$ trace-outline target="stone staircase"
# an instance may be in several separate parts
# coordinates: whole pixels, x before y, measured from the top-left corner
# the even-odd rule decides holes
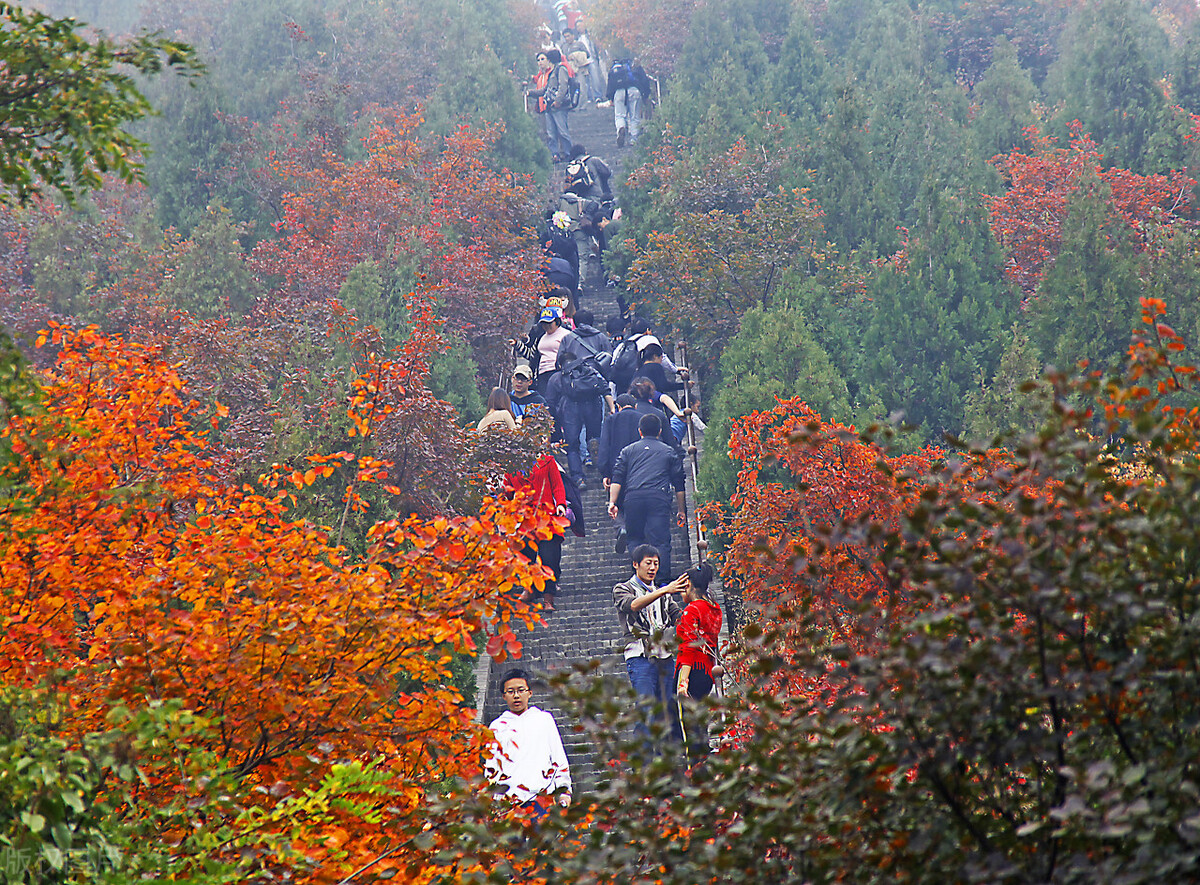
[[[481,721],[489,723],[505,709],[500,683],[503,674],[513,667],[521,667],[533,676],[533,703],[552,712],[559,725],[577,788],[593,786],[604,771],[601,761],[594,759],[585,734],[572,728],[580,714],[564,698],[552,695],[548,685],[550,676],[591,665],[600,676],[623,690],[627,686],[619,622],[612,604],[611,587],[633,574],[627,555],[616,555],[614,524],[606,512],[607,494],[596,470],[587,471],[588,488],[582,492],[587,538],[578,538],[568,533],[564,546],[556,612],[547,615],[544,623],[522,637],[522,658],[498,663],[482,655],[476,674]],[[571,113],[570,128],[575,143],[585,145],[591,154],[602,157],[614,169],[614,182],[621,180],[621,168],[631,149],[617,149],[611,109],[590,106]],[[597,327],[619,312],[615,290],[606,287],[594,264],[583,283],[582,306],[594,311]],[[696,561],[688,530],[675,526],[672,557],[676,575]],[[695,490],[688,472],[688,511],[692,515]],[[553,190],[564,168],[558,165],[549,190]]]

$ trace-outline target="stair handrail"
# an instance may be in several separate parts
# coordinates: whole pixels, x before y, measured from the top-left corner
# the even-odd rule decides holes
[[[685,340],[675,342],[682,366],[688,375],[683,391],[683,406],[688,444],[686,449],[693,487],[698,496],[698,448],[695,425],[692,418],[696,411],[692,404],[692,377],[689,365],[687,344]],[[689,520],[695,523],[695,543],[698,559],[701,563],[706,559],[709,547],[702,520],[695,516],[695,502],[693,501],[693,518]]]

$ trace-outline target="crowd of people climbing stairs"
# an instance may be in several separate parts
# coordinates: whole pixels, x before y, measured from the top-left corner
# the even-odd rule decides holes
[[[708,593],[713,570],[706,562],[675,575],[672,557],[672,523],[687,524],[683,443],[705,427],[687,403],[693,382],[686,367],[675,365],[647,319],[631,312],[615,287],[616,311],[602,323],[586,305],[585,291],[613,287],[603,270],[604,252],[622,222],[608,163],[571,138],[571,115],[583,107],[612,108],[617,148],[637,144],[643,114],[657,98],[657,86],[631,57],[608,58],[588,33],[585,19],[568,0],[536,0],[545,14],[535,76],[526,94],[561,177],[561,192],[543,214],[544,286],[530,331],[510,343],[514,365],[508,387],[494,387],[478,432],[513,432],[534,409],[545,409],[554,421],[546,449],[527,473],[507,476],[508,488],[528,490],[537,506],[562,518],[574,535],[585,536],[583,493],[593,486],[602,493],[614,530],[614,552],[627,556],[631,575],[613,588],[614,618],[620,623],[625,670],[648,719],[638,728],[649,739],[648,717],[666,712],[670,737],[696,759],[708,751],[708,733],[702,721],[690,721],[680,697],[700,699],[712,692],[722,611]],[[492,723],[498,749],[493,761],[493,781],[536,817],[549,811],[553,795],[568,803],[571,785],[566,756],[553,717],[529,703],[530,676],[514,669],[501,682],[508,711]],[[527,590],[521,597],[547,616],[556,610],[565,531],[528,547],[525,555],[546,567],[553,576],[541,590]]]
[[[657,84],[634,58],[626,55],[611,59],[600,48],[589,34],[582,14],[572,8],[562,6],[552,12],[554,22],[562,25],[560,30],[548,24],[541,25],[539,35],[541,47],[536,57],[537,71],[525,95],[537,112],[540,128],[555,163],[567,163],[572,157],[573,144],[570,133],[570,114],[587,103],[612,110],[618,148],[636,144],[639,136],[643,111],[649,109],[658,99]]]

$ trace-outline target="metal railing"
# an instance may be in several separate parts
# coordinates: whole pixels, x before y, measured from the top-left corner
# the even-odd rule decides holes
[[[696,427],[692,417],[697,414],[692,402],[692,380],[686,341],[676,341],[676,346],[682,367],[688,371],[688,379],[683,388],[683,412],[685,419],[687,438],[686,454],[691,475],[693,488],[698,497],[698,449]],[[703,523],[695,513],[695,502],[689,523],[694,523],[695,543],[698,560],[702,562],[707,559],[709,543],[706,537]]]

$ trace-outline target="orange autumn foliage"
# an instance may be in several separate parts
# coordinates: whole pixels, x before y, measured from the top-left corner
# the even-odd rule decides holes
[[[538,268],[540,256],[527,222],[534,213],[537,190],[531,178],[493,169],[486,156],[502,132],[496,125],[474,129],[462,125],[442,139],[421,139],[419,132],[421,115],[388,112],[363,140],[366,159],[351,163],[328,151],[314,159],[309,152],[271,153],[266,159],[274,174],[287,185],[279,240],[262,242],[254,250],[255,273],[277,285],[279,293],[316,301],[336,297],[350,270],[367,259],[390,271],[415,272],[443,304],[441,312],[455,330],[473,342],[506,340],[521,330],[542,281]],[[488,364],[502,354],[495,347],[479,355]]]
[[[380,522],[371,530],[366,558],[350,562],[324,529],[289,516],[297,495],[340,462],[355,462],[357,483],[372,483],[386,473],[386,463],[345,453],[311,458],[307,471],[278,471],[256,486],[232,487],[220,478],[208,453],[205,420],[218,421],[225,408],[208,417],[187,397],[180,377],[152,348],[103,337],[93,328],[75,331],[55,326],[40,342],[59,351],[44,381],[44,409],[11,422],[4,432],[23,466],[0,510],[0,676],[7,684],[32,684],[53,673],[71,698],[70,728],[81,734],[101,727],[110,706],[173,698],[217,722],[216,749],[247,786],[243,804],[271,805],[275,794],[251,792],[255,784],[280,785],[283,796],[313,787],[315,747],[333,759],[372,759],[389,788],[371,822],[345,813],[346,838],[320,830],[299,851],[311,881],[335,881],[386,843],[385,828],[414,825],[425,787],[445,777],[477,773],[483,733],[449,679],[452,652],[475,652],[479,636],[492,637],[492,646],[520,652],[513,627],[532,618],[513,591],[544,581],[544,571],[520,556],[525,539],[550,536],[551,520],[517,500],[486,500],[478,516]],[[355,410],[364,430],[374,414],[365,388]],[[175,789],[170,783],[153,783],[147,789]]]
[[[1095,175],[1108,186],[1110,209],[1142,243],[1145,227],[1152,222],[1169,225],[1189,222],[1192,216],[1192,190],[1197,182],[1182,172],[1174,171],[1169,175],[1140,175],[1120,168],[1102,168],[1103,155],[1096,143],[1074,123],[1069,147],[1058,147],[1056,138],[1042,135],[1034,126],[1024,130],[1031,149],[1028,153],[1015,149],[990,161],[1010,183],[1005,193],[984,197],[989,209],[992,232],[1006,250],[1005,274],[1029,297],[1033,295],[1048,265],[1052,265],[1061,247],[1062,227],[1070,198],[1080,187],[1086,175]]]
[[[778,643],[777,652],[788,658],[788,645],[807,641],[780,612],[800,608],[852,654],[869,652],[877,625],[858,614],[865,608],[882,618],[904,617],[907,601],[904,591],[888,574],[882,552],[871,533],[846,534],[846,524],[896,526],[901,515],[917,500],[918,488],[908,479],[926,473],[941,453],[930,448],[914,455],[890,455],[877,445],[863,442],[854,428],[826,421],[799,398],[783,400],[772,410],[753,413],[734,423],[729,450],[739,467],[737,487],[729,509],[719,516],[719,532],[726,541],[722,572],[726,585],[737,587]],[[816,697],[830,689],[823,681],[812,683],[800,672],[778,676],[777,690]],[[710,507],[709,517],[720,512]]]

